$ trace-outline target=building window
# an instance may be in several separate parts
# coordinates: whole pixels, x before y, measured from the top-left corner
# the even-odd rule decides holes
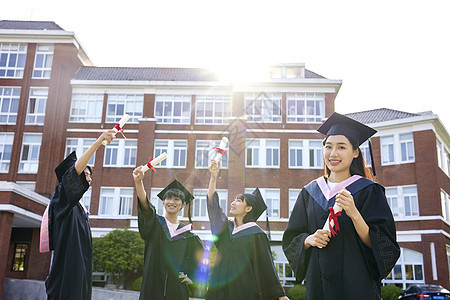
[[[133,188],[119,187],[114,188],[108,187],[101,187],[100,196],[99,210],[98,215],[117,216],[131,216],[132,212],[133,196],[134,190]]]
[[[281,93],[265,93],[255,93],[245,94],[244,98],[245,102],[245,113],[249,122],[256,122],[281,123],[281,100],[282,98]]]
[[[0,78],[23,78],[26,57],[27,49],[27,45],[20,44],[16,44],[0,43]]]
[[[26,259],[27,254],[29,245],[28,243],[15,243],[15,248],[13,260],[12,271],[17,272],[21,272],[25,271],[25,267]]]
[[[16,88],[0,87],[0,103],[1,107],[0,116],[0,124],[15,124],[17,119],[17,115],[19,103],[20,95],[20,88]]]
[[[289,189],[289,217],[291,216],[292,212],[298,197],[300,192],[301,192],[301,189]]]
[[[449,150],[445,147],[443,143],[442,143],[438,140],[436,140],[436,144],[438,163],[439,167],[443,170],[443,172],[447,174],[447,176],[450,176],[450,159]]]
[[[400,257],[397,262],[397,263],[387,277],[382,281],[383,285],[395,285],[403,289],[412,284],[423,284],[424,282],[423,261],[423,257],[422,253],[405,248],[401,248],[401,253]]]
[[[51,71],[53,58],[54,48],[54,46],[50,45],[37,45],[36,52],[34,68],[33,74],[33,78],[41,78],[46,79],[50,78]]]
[[[183,168],[187,167],[186,166],[187,154],[187,140],[155,140],[155,144],[154,157],[158,157],[161,153],[166,152],[168,157],[155,167]]]
[[[81,200],[85,207],[88,212],[90,211],[91,197],[92,191],[92,187],[89,187],[89,188],[83,195],[81,199]]]
[[[97,139],[91,138],[67,138],[66,143],[66,151],[65,156],[67,157],[71,152],[76,151],[76,154],[78,158],[92,146],[96,140]],[[88,165],[93,166],[94,166],[95,158],[95,153],[94,153],[88,163]]]
[[[387,164],[394,163],[395,158],[394,155],[394,138],[395,137],[391,136],[380,137],[381,150],[382,164]]]
[[[280,190],[278,189],[265,188],[261,188],[259,189],[264,200],[267,206],[267,211],[269,218],[280,218]],[[245,188],[245,193],[252,193],[255,189],[253,188]],[[265,220],[266,218],[266,212],[265,212],[257,219],[260,220]]]
[[[28,103],[28,106],[25,125],[42,125],[44,124],[46,105],[48,94],[48,88],[30,88],[30,95]]]
[[[323,148],[321,140],[289,140],[289,168],[323,168]]]
[[[151,203],[155,208],[157,214],[163,216],[165,215],[165,210],[163,205],[163,201],[157,196],[163,189],[164,188],[152,188],[151,190],[150,201]],[[178,215],[179,217],[183,217],[184,213],[184,209],[185,208],[181,209]]]
[[[23,139],[21,157],[19,164],[19,169],[17,170],[21,173],[37,173],[39,162],[39,158],[42,136],[42,134],[24,134]]]
[[[412,133],[409,133],[405,134],[400,134],[399,137],[400,141],[401,157],[401,161],[404,162],[413,162],[414,160],[414,152],[413,135]]]
[[[448,265],[449,277],[450,279],[450,246],[447,245],[446,248],[447,259]]]
[[[108,98],[106,122],[117,123],[122,118],[124,114],[129,114],[130,118],[127,123],[138,123],[138,119],[142,117],[143,109],[143,105],[144,95],[128,94],[109,94]]]
[[[109,144],[105,146],[104,167],[133,167],[136,165],[137,147],[137,140],[133,139],[116,139]]]
[[[445,221],[447,221],[449,224],[450,222],[450,197],[445,191],[441,190],[441,199],[442,215]]]
[[[280,159],[280,141],[275,139],[246,139],[246,167],[264,167],[278,168]]]
[[[212,159],[216,156],[217,152],[216,148],[220,145],[220,140],[196,140],[196,151],[195,164],[195,168],[208,168]],[[227,153],[224,154],[221,159],[221,169],[228,169],[228,144],[226,148]]]
[[[287,286],[291,287],[295,285],[296,283],[296,279],[293,271],[288,261],[284,261],[274,260],[274,264],[276,269],[278,273],[279,279],[282,284],[285,288]]]
[[[71,122],[84,122],[99,123],[101,122],[103,105],[103,94],[76,93],[73,93],[72,97],[71,110],[69,120]]]
[[[325,98],[324,94],[306,93],[289,93],[286,95],[287,105],[287,112],[286,121],[289,123],[295,123],[316,122],[320,123],[325,118],[325,114],[324,109]]]
[[[195,124],[227,124],[231,115],[231,95],[196,95],[196,113]]]
[[[394,217],[411,217],[419,215],[418,202],[417,190],[417,186],[404,186],[390,187],[386,187],[385,192],[388,202]]]
[[[371,166],[372,162],[371,159],[369,146],[368,141],[365,141],[364,143],[360,145],[360,149],[366,164],[366,166]]]
[[[192,97],[189,95],[156,95],[155,102],[155,117],[158,123],[188,124],[190,124],[191,100]]]
[[[14,133],[0,133],[0,173],[8,173],[9,171],[10,162],[11,156],[14,137]]]
[[[192,218],[198,218],[205,219],[208,217],[207,210],[207,195],[208,189],[194,189],[194,199],[192,205]],[[216,190],[219,197],[219,203],[223,213],[227,216],[227,210],[228,190]]]

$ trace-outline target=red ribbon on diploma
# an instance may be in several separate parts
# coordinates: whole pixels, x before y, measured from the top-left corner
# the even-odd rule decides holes
[[[330,207],[329,210],[330,211],[329,218],[329,227],[331,234],[332,232],[333,238],[337,233],[335,232],[338,231],[340,230],[338,222],[338,217],[341,216],[341,212],[335,213],[333,207]],[[334,227],[331,226],[331,222],[333,219],[334,223],[334,224],[336,228],[336,231],[332,228]]]
[[[151,157],[149,157],[149,159],[146,165],[156,173],[156,169],[155,168],[151,163]]]
[[[223,155],[227,153],[227,151],[223,149],[218,148],[220,147],[215,147],[212,149],[217,149],[217,152]]]
[[[125,129],[121,128],[119,123],[116,123],[114,127],[117,131],[121,132],[122,136],[126,139],[127,139],[124,135],[124,133],[123,135],[124,130]]]

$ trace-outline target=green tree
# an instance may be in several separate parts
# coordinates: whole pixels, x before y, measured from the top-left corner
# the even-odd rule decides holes
[[[145,245],[139,234],[126,228],[120,228],[112,231],[103,237],[93,240],[93,251],[94,269],[97,271],[103,271],[110,274],[116,287],[118,288],[122,285],[126,289],[127,280],[131,274],[143,269],[144,263],[144,251]]]

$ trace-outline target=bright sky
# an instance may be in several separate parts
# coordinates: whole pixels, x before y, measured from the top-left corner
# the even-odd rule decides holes
[[[327,78],[342,80],[343,84],[336,100],[336,112],[346,113],[385,107],[413,113],[431,110],[440,117],[446,128],[450,131],[450,94],[447,90],[450,85],[450,2],[446,0],[431,0],[427,1],[405,0],[352,1],[346,0],[271,1],[231,0],[224,1],[204,0],[131,0],[127,1],[103,0],[79,0],[75,1],[53,0],[9,0],[1,5],[0,20],[21,20],[54,21],[66,30],[74,32],[95,66],[126,66],[131,67],[180,66],[211,67],[233,69],[241,73],[248,67],[263,66],[272,63],[305,63],[307,68]]]

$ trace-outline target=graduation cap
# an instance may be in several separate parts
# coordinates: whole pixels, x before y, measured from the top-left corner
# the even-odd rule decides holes
[[[192,222],[191,217],[190,206],[191,202],[194,198],[194,196],[176,179],[173,181],[167,186],[157,195],[160,199],[164,201],[167,197],[171,197],[174,196],[178,197],[185,203],[189,205],[188,213],[189,221],[191,224]]]
[[[376,175],[371,143],[370,138],[372,136],[378,131],[361,123],[355,120],[335,112],[322,124],[318,130],[321,133],[327,136],[334,135],[343,135],[348,138],[351,142],[355,143],[359,146],[369,139],[369,149],[372,165],[373,174]]]
[[[267,206],[260,192],[259,188],[256,188],[251,194],[247,193],[242,194],[245,196],[247,203],[248,206],[252,206],[252,211],[251,218],[252,216],[252,221],[256,221],[267,208]],[[270,228],[268,218],[268,214],[266,211],[266,226],[268,231],[269,241],[270,239]]]
[[[57,176],[58,180],[58,182],[61,182],[63,176],[67,170],[73,166],[77,160],[76,152],[74,151],[73,151],[55,168],[55,172]]]

